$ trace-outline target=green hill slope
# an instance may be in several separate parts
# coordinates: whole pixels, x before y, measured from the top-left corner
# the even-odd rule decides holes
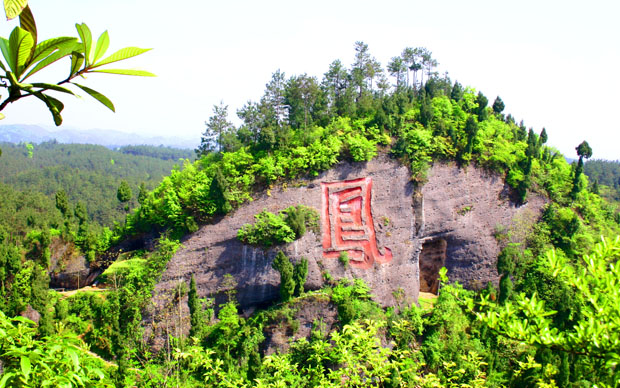
[[[74,144],[60,144],[53,141],[32,146],[31,157],[25,144],[17,145],[5,143],[0,146],[3,152],[0,162],[0,181],[18,191],[37,191],[52,199],[58,191],[63,190],[67,193],[69,201],[74,204],[80,201],[85,204],[90,219],[102,226],[112,226],[114,221],[122,221],[125,213],[116,198],[117,190],[122,180],[127,181],[135,194],[129,204],[131,208],[137,206],[137,196],[140,184],[144,183],[147,189],[152,189],[179,161],[179,157],[186,158],[192,157],[192,152],[161,147],[144,146],[124,147],[115,152],[102,146]]]

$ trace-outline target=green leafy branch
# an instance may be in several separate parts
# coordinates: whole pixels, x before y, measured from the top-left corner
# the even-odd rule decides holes
[[[137,56],[151,50],[134,47],[126,47],[104,58],[110,43],[108,32],[104,31],[94,45],[91,31],[85,23],[75,25],[80,39],[73,37],[58,37],[38,42],[37,28],[33,15],[26,1],[5,0],[5,9],[9,18],[19,15],[20,25],[13,29],[8,39],[0,37],[0,50],[5,61],[0,61],[0,68],[6,73],[0,76],[0,86],[7,89],[8,95],[0,104],[1,111],[9,104],[30,96],[34,96],[45,104],[52,115],[56,126],[61,125],[62,121],[61,113],[65,106],[62,102],[47,93],[51,91],[78,96],[64,84],[74,85],[91,96],[111,110],[116,111],[113,103],[104,95],[97,91],[73,81],[77,77],[83,77],[90,73],[103,73],[138,76],[155,76],[151,73],[141,70],[104,68],[104,66]],[[28,78],[63,58],[70,58],[70,70],[67,78],[56,83],[26,82]],[[0,113],[0,119],[5,117]]]
[[[591,254],[584,256],[582,265],[574,266],[568,264],[565,258],[552,250],[546,254],[546,264],[552,276],[576,289],[581,300],[580,319],[568,330],[560,331],[550,319],[556,312],[546,308],[543,301],[534,294],[531,298],[522,293],[516,298],[515,303],[507,302],[504,306],[500,306],[483,297],[479,304],[481,311],[477,313],[478,319],[503,336],[539,347],[543,347],[597,359],[604,360],[608,368],[618,374],[620,361],[620,271],[617,263],[620,258],[620,236],[613,240],[604,239],[595,246]]]

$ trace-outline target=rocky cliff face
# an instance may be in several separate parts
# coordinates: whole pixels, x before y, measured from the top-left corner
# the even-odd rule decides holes
[[[270,265],[278,250],[282,250],[296,262],[305,256],[309,261],[307,289],[319,289],[327,278],[362,278],[370,286],[377,302],[385,306],[395,304],[393,292],[402,289],[410,302],[416,301],[419,291],[437,292],[437,276],[439,268],[447,266],[450,277],[472,287],[484,286],[489,281],[497,282],[495,263],[499,248],[493,234],[497,225],[509,226],[514,217],[524,212],[538,213],[544,201],[539,197],[518,208],[509,198],[509,190],[501,177],[472,167],[463,170],[453,165],[436,164],[428,173],[428,182],[419,190],[415,191],[407,168],[383,155],[368,163],[342,163],[314,179],[300,181],[265,192],[227,217],[203,227],[183,241],[183,246],[170,261],[155,290],[153,307],[145,314],[146,321],[152,323],[152,338],[157,339],[162,330],[188,330],[188,310],[184,299],[175,298],[174,291],[180,282],[188,283],[194,273],[200,296],[216,297],[216,303],[222,301],[224,293],[232,284],[224,280],[229,273],[236,283],[237,299],[243,312],[249,313],[257,306],[268,304],[278,299],[279,275]],[[296,242],[266,250],[241,244],[236,237],[237,232],[245,223],[254,223],[254,215],[264,210],[275,213],[299,203],[313,208],[321,215],[321,236],[309,232]],[[341,251],[347,251],[352,261],[346,267],[337,259]]]
[[[76,289],[93,283],[95,279],[101,272],[92,269],[84,256],[79,255],[76,249],[72,243],[66,243],[57,238],[54,238],[50,247],[51,255],[49,272],[50,280],[50,288],[61,289]]]
[[[528,197],[528,202],[520,206],[510,199],[511,189],[504,182],[501,176],[470,166],[465,169],[459,169],[456,165],[434,164],[428,175],[428,181],[422,188],[424,219],[424,231],[422,235],[422,251],[420,257],[421,283],[422,291],[436,292],[437,270],[444,265],[448,270],[448,276],[451,281],[457,281],[469,288],[482,288],[490,281],[497,285],[499,279],[496,268],[496,261],[500,248],[494,235],[497,230],[508,229],[516,222],[531,224],[539,218],[541,209],[546,202],[544,198],[533,194]]]

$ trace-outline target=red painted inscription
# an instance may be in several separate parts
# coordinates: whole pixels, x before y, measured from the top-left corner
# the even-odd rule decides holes
[[[372,182],[371,178],[361,178],[359,179],[336,182],[321,183],[322,191],[322,234],[323,256],[327,258],[337,258],[343,250],[347,252],[352,266],[365,269],[371,268],[375,262],[380,263],[389,263],[393,257],[390,248],[384,247],[384,254],[379,253],[371,210],[371,200]]]

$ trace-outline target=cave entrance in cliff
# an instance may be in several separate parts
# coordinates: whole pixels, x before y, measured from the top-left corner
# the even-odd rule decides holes
[[[423,242],[422,249],[419,260],[420,278],[420,292],[424,292],[436,294],[438,293],[439,283],[439,270],[445,265],[447,248],[447,241],[442,238],[437,239],[431,239]]]

